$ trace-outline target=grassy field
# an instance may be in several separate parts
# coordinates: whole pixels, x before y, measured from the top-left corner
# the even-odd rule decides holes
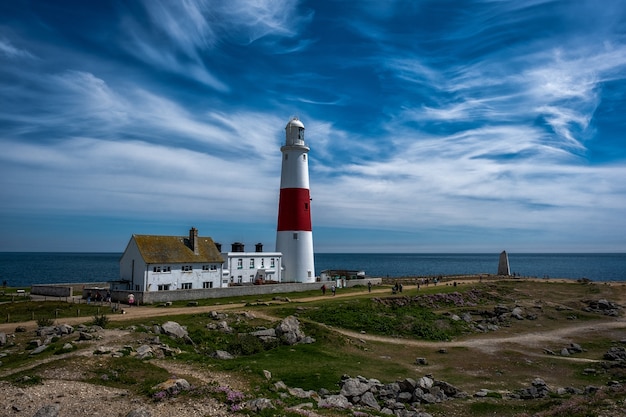
[[[258,396],[278,397],[263,375],[264,369],[272,373],[272,381],[281,380],[291,387],[336,392],[342,375],[363,376],[386,382],[429,375],[452,384],[469,393],[469,398],[422,406],[432,416],[529,416],[600,416],[597,410],[623,407],[626,397],[623,390],[602,390],[602,397],[585,396],[582,403],[579,397],[568,395],[525,401],[502,398],[505,393],[528,387],[533,378],[543,378],[550,387],[606,387],[611,380],[626,383],[624,368],[603,366],[604,352],[626,338],[626,325],[621,324],[621,318],[611,317],[586,309],[590,300],[608,299],[621,305],[626,299],[626,286],[568,282],[505,280],[479,283],[463,283],[457,287],[445,285],[416,288],[406,286],[402,294],[391,295],[391,290],[370,295],[364,287],[351,289],[336,297],[319,298],[320,292],[288,294],[288,300],[265,297],[201,300],[207,311],[219,307],[232,331],[228,333],[207,329],[214,321],[208,313],[184,314],[183,303],[169,315],[109,322],[107,327],[113,329],[133,329],[128,338],[119,342],[129,344],[151,337],[153,326],[171,320],[186,326],[193,344],[167,338],[167,344],[182,351],[173,361],[232,374],[245,381],[248,390]],[[72,362],[73,351],[63,351],[63,340],[58,340],[49,350],[34,358],[15,349],[4,349],[7,354],[0,369],[4,379],[17,383],[27,374],[32,382],[44,379],[49,369],[81,365],[90,383],[129,387],[147,397],[154,395],[150,388],[167,375],[157,365],[125,356],[121,358],[99,357],[97,366],[91,361]],[[289,314],[298,317],[305,334],[314,338],[316,343],[291,346],[262,342],[246,333],[260,328],[271,327]],[[48,316],[62,323],[62,317],[75,317],[77,305],[49,302],[20,302],[1,304],[0,314],[28,320]],[[458,318],[467,313],[477,320],[497,306],[519,307],[532,319],[503,321],[493,330],[484,332]],[[584,351],[568,357],[559,356],[558,351],[572,343],[580,344]],[[221,361],[211,358],[209,354],[217,349],[235,353],[235,360]],[[81,304],[80,309],[87,323],[98,312],[97,307]],[[484,399],[472,395],[483,388],[494,392]],[[93,349],[95,345],[77,344],[77,350]],[[246,307],[228,309],[229,305],[244,303]],[[426,358],[426,364],[418,365],[416,358]],[[16,343],[27,343],[17,333]],[[102,368],[111,374],[102,377]],[[22,370],[30,362],[34,367]]]

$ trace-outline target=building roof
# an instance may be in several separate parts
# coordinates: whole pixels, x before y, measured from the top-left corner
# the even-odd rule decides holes
[[[197,254],[193,250],[188,237],[174,236],[132,235],[135,241],[143,259],[148,264],[171,263],[223,263],[223,259],[213,241],[210,237],[197,237],[197,243],[198,247]]]

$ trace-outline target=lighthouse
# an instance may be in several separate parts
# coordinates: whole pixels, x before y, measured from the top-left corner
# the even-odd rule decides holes
[[[277,228],[276,251],[282,253],[282,263],[283,267],[282,280],[289,282],[315,282],[315,277],[313,243],[310,205],[311,201],[309,187],[308,156],[309,149],[304,143],[304,124],[296,116],[286,124],[286,143],[281,147],[282,157],[282,164]]]

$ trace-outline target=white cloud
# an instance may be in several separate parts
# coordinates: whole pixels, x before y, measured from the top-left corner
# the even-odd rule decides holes
[[[4,55],[10,59],[15,59],[24,58],[31,59],[35,57],[32,54],[26,50],[16,48],[10,41],[4,38],[0,38],[0,54]]]

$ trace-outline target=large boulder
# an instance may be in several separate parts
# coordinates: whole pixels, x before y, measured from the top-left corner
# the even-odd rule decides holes
[[[296,317],[292,316],[288,316],[279,323],[275,328],[276,334],[280,339],[280,340],[289,345],[293,345],[298,343],[303,340],[305,336],[300,327],[300,323]]]
[[[172,321],[168,321],[161,326],[162,333],[174,338],[183,338],[188,335],[187,329],[177,323]]]

